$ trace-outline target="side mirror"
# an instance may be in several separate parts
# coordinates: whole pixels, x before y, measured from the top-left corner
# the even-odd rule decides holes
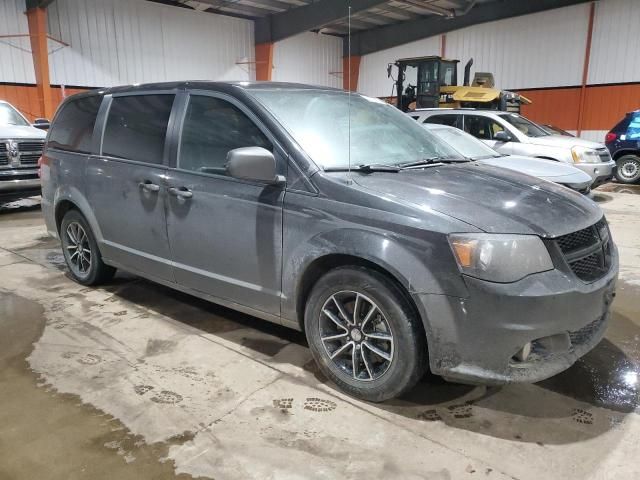
[[[500,142],[509,142],[513,139],[512,138],[506,131],[500,131],[496,133],[495,133],[493,139]]]
[[[255,181],[275,185],[279,185],[284,184],[285,180],[283,176],[276,174],[276,163],[274,155],[269,151],[261,147],[244,147],[229,151],[226,158],[226,170],[228,175],[235,178]]]
[[[46,130],[50,128],[50,122],[48,119],[44,118],[36,118],[33,125],[36,128],[43,129],[41,130]]]

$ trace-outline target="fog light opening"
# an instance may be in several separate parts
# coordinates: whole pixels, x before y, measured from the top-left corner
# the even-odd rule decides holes
[[[529,356],[531,352],[531,346],[532,348],[531,342],[528,342],[519,350],[516,353],[512,358],[516,361],[521,362],[525,362]]]

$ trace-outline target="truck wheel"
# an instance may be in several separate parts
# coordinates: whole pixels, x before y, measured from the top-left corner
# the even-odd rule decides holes
[[[617,159],[616,178],[620,183],[629,184],[637,183],[640,179],[640,157],[633,155],[625,155]]]
[[[322,277],[313,288],[306,304],[304,321],[307,339],[313,356],[322,372],[348,394],[369,401],[378,402],[399,396],[414,386],[424,373],[427,360],[427,347],[425,333],[420,319],[399,287],[384,275],[366,268],[353,266],[334,269]]]
[[[60,229],[60,235],[63,252],[69,270],[74,280],[83,285],[96,285],[109,280],[114,276],[116,269],[104,263],[93,233],[84,217],[76,210],[69,210],[63,218]]]

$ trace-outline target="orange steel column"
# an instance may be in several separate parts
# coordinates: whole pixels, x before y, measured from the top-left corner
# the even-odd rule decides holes
[[[27,11],[29,33],[37,87],[40,116],[51,119],[53,112],[51,87],[50,82],[48,57],[47,34],[47,20],[45,8],[32,8]]]
[[[255,45],[256,80],[261,81],[271,81],[272,77],[274,43],[263,43]]]
[[[590,56],[593,32],[593,28],[595,15],[595,2],[591,2],[590,6],[587,36],[585,50],[585,56],[583,68],[583,73],[580,94],[578,115],[577,124],[577,136],[581,135],[582,129],[586,98],[586,86],[588,79]]]
[[[346,90],[356,91],[358,86],[358,82],[360,66],[361,56],[348,56],[343,58],[343,89]]]

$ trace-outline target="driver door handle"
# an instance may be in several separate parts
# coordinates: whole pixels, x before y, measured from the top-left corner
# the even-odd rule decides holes
[[[144,190],[150,192],[157,192],[160,190],[160,186],[149,181],[139,182],[139,187]]]
[[[175,188],[177,187],[172,187],[168,189],[168,191],[171,195],[182,198],[190,198],[194,195],[193,194],[190,190],[185,187]]]

